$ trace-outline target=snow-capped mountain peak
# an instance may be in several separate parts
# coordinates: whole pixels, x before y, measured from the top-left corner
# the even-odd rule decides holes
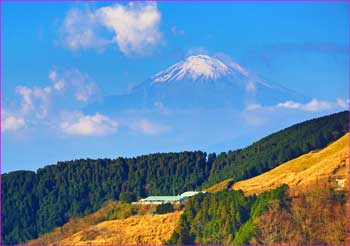
[[[186,79],[195,80],[201,79],[208,80],[216,79],[235,73],[235,70],[239,70],[227,65],[218,59],[211,57],[207,55],[197,55],[195,56],[191,56],[183,60],[164,70],[152,77],[152,82],[155,83],[165,82],[169,81]]]

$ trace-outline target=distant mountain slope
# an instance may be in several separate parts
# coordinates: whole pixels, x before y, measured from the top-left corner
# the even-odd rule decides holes
[[[338,184],[341,187],[345,188],[345,180],[347,176],[347,171],[349,167],[349,133],[344,136],[320,151],[313,151],[282,164],[275,168],[258,176],[235,183],[232,188],[236,190],[242,189],[247,194],[258,193],[278,187],[283,184],[287,184],[290,188],[295,188],[314,184],[318,182],[323,182],[327,183],[331,181]]]
[[[256,176],[300,155],[316,149],[322,148],[345,134],[348,130],[349,123],[347,111],[297,124],[267,137],[246,148],[217,155],[204,153],[199,151],[195,152],[167,153],[146,155],[135,158],[128,158],[67,161],[41,168],[37,172],[25,171],[18,171],[2,175],[2,236],[4,244],[13,244],[21,242],[25,242],[64,224],[68,219],[89,214],[100,208],[105,201],[112,199],[119,199],[120,192],[133,192],[139,196],[182,193],[187,190],[201,189],[230,178],[236,181]]]
[[[156,74],[144,82],[133,88],[127,93],[118,95],[107,96],[100,102],[89,106],[87,110],[102,112],[121,110],[131,108],[153,108],[156,103],[160,103],[170,108],[179,108],[183,109],[194,108],[218,108],[227,107],[237,109],[244,109],[250,103],[258,103],[264,105],[272,105],[290,100],[303,102],[310,99],[277,84],[265,81],[250,73],[238,64],[231,61],[225,62],[217,58],[206,55],[198,55],[194,56],[190,56]]]

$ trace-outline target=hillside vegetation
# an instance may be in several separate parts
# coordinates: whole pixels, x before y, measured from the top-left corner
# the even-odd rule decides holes
[[[254,234],[254,228],[253,221],[261,215],[267,209],[269,202],[276,200],[283,203],[285,198],[285,193],[288,186],[282,186],[274,190],[263,193],[257,197],[255,196],[245,196],[242,191],[236,191],[228,190],[223,192],[213,193],[209,193],[197,195],[189,200],[186,205],[178,227],[175,230],[171,238],[167,243],[171,245],[175,244],[179,245],[208,244],[229,244],[233,243],[241,245],[249,242]]]
[[[325,148],[318,151],[313,151],[287,162],[267,172],[255,177],[235,183],[232,188],[236,190],[242,190],[247,194],[258,193],[275,188],[283,184],[288,184],[289,187],[296,189],[306,186],[312,185],[316,183],[320,184],[322,181],[327,183],[332,182],[337,185],[345,187],[345,181],[349,164],[349,133],[348,133]]]
[[[174,195],[185,191],[205,188],[231,178],[236,181],[256,176],[275,167],[284,162],[315,149],[322,148],[345,134],[348,129],[348,112],[346,111],[298,124],[273,134],[241,150],[231,151],[218,155],[205,153],[200,151],[190,152],[155,154],[146,155],[134,158],[103,159],[91,160],[92,159],[62,162],[42,168],[36,172],[26,171],[18,171],[2,175],[3,202],[2,215],[2,235],[4,244],[13,244],[30,240],[48,232],[72,219],[86,215],[98,210],[107,200],[118,200],[122,192],[133,193],[137,196],[142,197],[149,195]]]
[[[223,191],[224,191],[231,188],[231,187],[234,182],[234,180],[232,179],[229,179],[225,180],[219,183],[209,187],[204,190],[204,191],[212,193]]]
[[[72,219],[62,226],[57,228],[52,232],[41,235],[39,238],[30,241],[27,243],[33,245],[52,244],[58,242],[78,232],[86,230],[92,226],[96,225],[103,221],[107,221],[120,219],[124,219],[134,215],[142,215],[148,212],[155,207],[150,206],[146,207],[141,207],[129,204],[116,201],[108,201],[97,211],[91,214],[81,218],[74,218]]]
[[[170,238],[174,230],[177,225],[182,212],[176,211],[175,212],[159,215],[155,215],[147,214],[142,216],[140,215],[133,216],[126,219],[116,220],[103,222],[75,234],[61,241],[57,242],[58,244],[67,245],[105,244],[114,244],[131,245],[141,244],[148,245],[159,245]]]
[[[282,244],[286,245],[295,244],[301,245],[322,244],[341,245],[345,243],[347,223],[346,208],[347,189],[348,185],[346,181],[349,164],[349,132],[338,140],[321,150],[314,151],[287,162],[265,173],[253,178],[235,183],[232,188],[237,194],[225,189],[233,180],[227,180],[211,187],[207,190],[218,193],[197,196],[189,201],[181,218],[180,223],[168,243],[173,244],[232,244],[236,245],[249,244]]]
[[[64,245],[109,244],[160,244],[164,241],[169,239],[178,222],[182,211],[177,211],[161,215],[151,215],[149,212],[155,210],[156,206],[143,206],[133,205],[113,201],[109,201],[105,206],[93,214],[77,219],[73,219],[61,227],[56,228],[53,232],[45,234],[34,240],[29,241],[26,245],[55,245],[59,244]]]
[[[295,195],[293,190],[289,195],[288,202],[284,204],[273,202],[269,204],[267,211],[254,221],[254,234],[250,241],[251,244],[277,245],[346,245],[346,240],[348,221],[346,210],[346,204],[347,192],[343,190],[335,190],[324,183],[310,185],[305,187]]]
[[[230,191],[233,179],[226,180],[208,189],[206,194],[201,194],[191,198],[187,204],[181,217],[182,212],[168,213],[164,217],[152,216],[148,213],[156,207],[132,205],[118,202],[109,202],[101,209],[95,213],[80,219],[75,219],[61,227],[30,242],[30,244],[102,244],[106,243],[123,244],[130,242],[134,244],[160,244],[165,241],[169,244],[244,244],[248,243],[259,244],[341,244],[345,242],[346,228],[346,213],[345,204],[346,194],[344,181],[348,164],[349,133],[323,149],[318,151],[314,151],[287,162],[272,170],[257,177],[236,183],[234,187],[238,189],[238,184],[244,190]],[[272,190],[284,183],[290,184],[289,190],[286,185]],[[262,185],[257,189],[259,181]],[[292,176],[286,175],[292,173]]]

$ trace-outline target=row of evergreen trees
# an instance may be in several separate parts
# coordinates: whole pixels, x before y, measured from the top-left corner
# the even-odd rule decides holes
[[[254,220],[267,210],[269,203],[274,200],[284,203],[286,199],[285,193],[288,187],[284,185],[274,190],[263,193],[257,197],[255,195],[247,197],[240,191],[228,190],[224,192],[200,194],[193,197],[186,204],[183,215],[181,217],[179,226],[175,230],[170,240],[165,243],[172,245],[216,244],[227,244],[242,245],[247,244],[254,235]]]
[[[202,152],[184,152],[180,153],[156,154],[142,156],[135,158],[102,159],[94,160],[89,159],[63,162],[39,169],[36,173],[24,170],[2,175],[3,201],[3,243],[10,244],[24,242],[63,224],[70,218],[89,214],[100,208],[105,201],[112,200],[124,199],[126,194],[135,194],[139,197],[144,197],[150,195],[158,195],[173,194],[197,188],[206,180],[211,166],[206,160],[206,154]]]
[[[27,171],[17,171],[2,175],[2,236],[4,244],[13,244],[27,241],[49,231],[67,222],[69,218],[82,216],[97,210],[107,200],[116,200],[131,192],[142,198],[148,195],[175,195],[188,190],[200,189],[229,178],[236,180],[247,178],[257,175],[293,158],[312,150],[320,148],[337,139],[348,131],[348,111],[301,123],[271,135],[242,150],[232,151],[218,155],[212,154],[207,155],[203,152],[160,153],[141,156],[134,158],[128,158],[67,161],[44,167],[35,172]]]

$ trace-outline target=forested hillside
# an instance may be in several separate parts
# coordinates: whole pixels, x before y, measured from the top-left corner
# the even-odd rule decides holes
[[[37,172],[25,171],[18,171],[2,175],[2,200],[3,204],[2,215],[2,227],[3,244],[13,244],[30,240],[67,222],[69,218],[81,216],[91,213],[101,207],[106,200],[117,200],[122,192],[132,192],[141,197],[149,195],[172,194],[177,194],[187,190],[200,189],[229,178],[236,180],[252,177],[311,150],[321,148],[342,136],[348,131],[348,111],[304,122],[271,135],[244,149],[221,154],[217,156],[213,154],[207,155],[201,151],[161,154],[153,154],[132,158],[128,158],[66,161],[39,169]]]
[[[3,175],[3,235],[4,243],[10,244],[24,242],[63,224],[71,217],[86,215],[100,208],[106,200],[118,200],[121,192],[135,192],[138,196],[143,197],[148,195],[175,194],[188,190],[192,190],[201,185],[206,179],[212,163],[206,161],[206,153],[198,152],[181,152],[183,153],[154,154],[132,158],[120,158],[113,160],[106,159],[90,160],[80,160],[63,162],[40,169],[36,173],[27,171],[15,172]]]
[[[240,191],[236,191],[228,190],[223,192],[200,194],[190,199],[186,205],[180,220],[180,224],[175,230],[171,238],[166,244],[176,245],[213,244],[230,244],[233,242],[239,245],[247,244],[254,234],[253,221],[266,211],[269,203],[274,200],[284,204],[285,194],[288,186],[282,186],[274,190],[263,193],[257,197],[255,195],[247,197]]]

